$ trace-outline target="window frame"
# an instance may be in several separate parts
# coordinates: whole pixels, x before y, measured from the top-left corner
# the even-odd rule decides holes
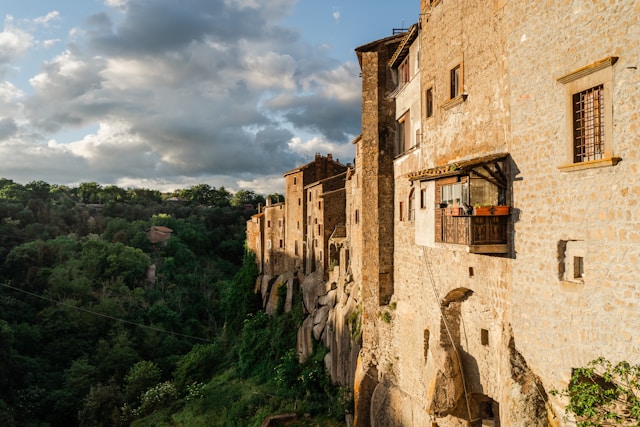
[[[565,114],[564,163],[557,167],[562,171],[571,171],[597,167],[615,166],[622,158],[614,156],[613,133],[613,106],[612,93],[613,65],[617,62],[617,57],[609,57],[572,72],[557,79],[563,85],[565,104]],[[574,131],[575,120],[574,115],[574,96],[579,94],[602,85],[603,105],[603,116],[604,122],[602,158],[582,161],[577,161],[575,156],[576,138]]]
[[[430,87],[425,90],[425,118],[429,119],[433,117],[434,115],[433,91],[433,87]]]
[[[449,84],[449,99],[454,99],[462,94],[462,73],[461,64],[457,64],[452,68],[450,69]]]

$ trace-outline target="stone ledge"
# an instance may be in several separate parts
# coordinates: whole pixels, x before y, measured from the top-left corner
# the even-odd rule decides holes
[[[617,165],[623,158],[617,157],[610,157],[608,158],[576,163],[565,164],[557,167],[560,171],[567,172],[595,168],[613,166]]]
[[[447,101],[440,106],[444,109],[448,110],[456,106],[461,104],[466,100],[467,96],[467,94],[461,94]]]

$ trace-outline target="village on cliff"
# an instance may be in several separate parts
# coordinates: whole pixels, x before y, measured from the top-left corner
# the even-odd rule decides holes
[[[356,49],[362,80],[362,133],[354,140],[355,160],[343,164],[329,153],[284,174],[285,202],[268,202],[247,222],[247,245],[256,255],[260,275],[256,287],[268,312],[274,313],[279,294],[286,295],[285,309],[290,308],[295,294],[301,292],[308,317],[298,332],[297,351],[303,361],[317,344],[330,349],[324,361],[333,381],[352,390],[355,404],[349,423],[358,426],[574,426],[575,420],[564,415],[568,399],[551,391],[567,389],[573,371],[598,357],[640,364],[640,204],[640,1],[535,2],[499,0],[421,0],[417,23]]]

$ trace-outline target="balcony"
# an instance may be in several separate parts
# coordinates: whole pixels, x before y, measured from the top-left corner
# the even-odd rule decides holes
[[[436,227],[436,231],[439,235],[435,240],[445,243],[464,245],[469,253],[486,254],[503,254],[508,253],[508,226],[510,218],[508,206],[506,210],[495,209],[494,213],[469,215],[457,214],[448,208],[436,208],[436,224],[440,223],[442,227]]]

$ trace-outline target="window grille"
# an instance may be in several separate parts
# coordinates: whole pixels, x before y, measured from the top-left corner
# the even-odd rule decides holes
[[[573,95],[574,149],[574,163],[603,159],[604,155],[604,85],[600,85]]]

